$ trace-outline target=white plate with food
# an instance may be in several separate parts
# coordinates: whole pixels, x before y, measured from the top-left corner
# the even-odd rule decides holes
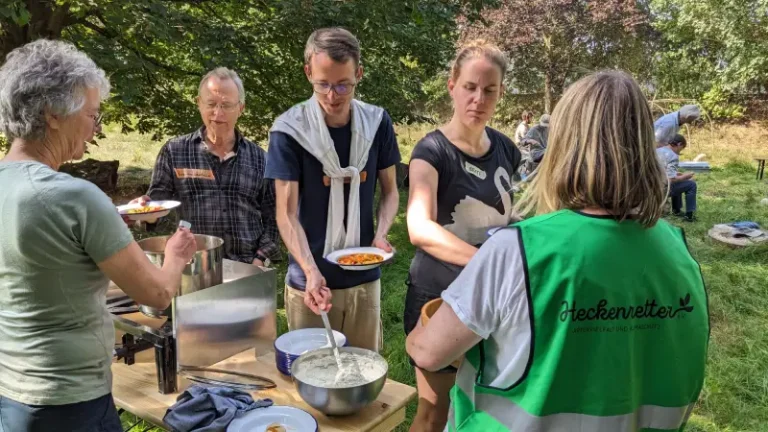
[[[227,428],[227,432],[318,432],[318,422],[307,412],[297,408],[286,406],[271,406],[264,408],[259,408],[252,410],[240,415],[231,422]]]
[[[394,251],[388,253],[382,249],[374,247],[357,247],[339,250],[332,252],[325,257],[326,260],[347,270],[355,270],[359,271],[372,269],[390,261],[394,255]]]
[[[180,201],[166,200],[162,200],[160,201],[149,201],[143,205],[139,203],[135,203],[118,206],[117,209],[120,215],[125,216],[134,221],[141,221],[152,220],[166,216],[171,212],[169,211],[181,205]]]

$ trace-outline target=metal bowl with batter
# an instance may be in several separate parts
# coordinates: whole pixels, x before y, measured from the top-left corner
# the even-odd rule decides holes
[[[388,365],[385,359],[377,353],[366,349],[351,347],[340,347],[339,352],[344,353],[352,353],[363,357],[378,369],[384,371],[374,379],[359,385],[347,387],[323,387],[311,384],[306,381],[312,381],[312,370],[307,364],[322,357],[334,356],[332,349],[328,348],[314,350],[301,355],[291,366],[292,376],[299,394],[306,403],[327,415],[348,415],[356,413],[375,401],[382,390],[387,379]]]

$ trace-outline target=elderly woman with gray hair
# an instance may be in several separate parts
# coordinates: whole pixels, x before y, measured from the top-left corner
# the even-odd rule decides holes
[[[101,103],[111,88],[103,70],[71,44],[40,39],[10,52],[0,70],[0,128],[12,146],[0,163],[0,217],[4,223],[0,232],[0,432],[67,431],[123,431],[111,395],[111,360],[114,342],[114,328],[106,307],[106,292],[110,279],[139,303],[160,308],[167,307],[176,291],[184,265],[195,253],[194,236],[183,228],[168,242],[163,269],[151,264],[132,237],[109,198],[93,184],[56,171],[64,162],[82,157],[96,127]]]

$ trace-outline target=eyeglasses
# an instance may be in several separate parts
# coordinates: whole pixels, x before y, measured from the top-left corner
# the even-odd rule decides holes
[[[315,92],[323,95],[328,94],[333,90],[337,95],[346,95],[350,94],[353,90],[356,84],[354,83],[331,84],[323,82],[312,82],[313,88]]]
[[[97,127],[101,125],[103,118],[103,114],[101,113],[96,113],[98,114],[88,116],[91,117],[94,123],[94,127]]]
[[[238,103],[221,103],[209,102],[205,103],[201,102],[202,107],[207,111],[212,112],[219,108],[221,111],[229,113],[234,111],[241,105]]]

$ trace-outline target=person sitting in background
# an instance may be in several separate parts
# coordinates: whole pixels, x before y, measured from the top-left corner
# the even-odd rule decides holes
[[[698,106],[694,105],[685,105],[679,110],[665,115],[661,117],[654,122],[654,130],[657,147],[661,147],[667,145],[679,131],[682,125],[692,123],[700,118],[700,110]]]
[[[546,149],[548,139],[550,115],[548,114],[543,114],[540,118],[539,123],[531,128],[526,134],[524,138],[536,141],[542,149]],[[539,155],[538,153],[535,159],[536,162],[540,162],[543,157],[543,152]]]
[[[529,111],[524,111],[521,116],[522,121],[520,123],[517,127],[515,133],[513,142],[518,145],[525,136],[529,129],[529,125],[533,118],[533,114]]]
[[[541,431],[575,432],[592,431],[633,432],[642,430],[682,431],[692,412],[703,387],[710,329],[707,297],[700,267],[688,251],[682,230],[662,220],[666,180],[656,159],[651,111],[640,86],[626,73],[611,71],[589,75],[569,87],[553,111],[549,145],[538,173],[515,210],[522,214],[536,212],[536,216],[494,233],[481,247],[455,281],[440,295],[444,301],[425,326],[418,325],[406,339],[407,351],[419,367],[435,372],[463,357],[452,393],[448,431]]]
[[[156,161],[148,191],[139,201],[172,199],[180,201],[179,216],[190,222],[196,233],[219,237],[224,240],[224,258],[260,266],[268,266],[280,257],[279,238],[275,213],[275,194],[273,180],[265,178],[266,152],[256,144],[244,137],[235,126],[245,107],[245,91],[240,77],[230,69],[219,67],[207,73],[200,82],[197,104],[204,125],[193,133],[171,139],[162,147]]]
[[[519,172],[520,177],[526,180],[530,181],[529,177],[533,174],[541,161],[544,155],[547,144],[549,128],[549,114],[542,115],[538,124],[534,126],[526,133],[525,137],[519,144],[519,148],[523,156]]]
[[[196,251],[195,237],[183,227],[167,242],[162,269],[151,263],[134,239],[108,196],[92,183],[57,171],[64,162],[81,158],[96,129],[101,101],[108,96],[110,87],[104,71],[71,44],[59,41],[39,40],[13,50],[0,70],[0,128],[12,145],[0,164],[0,216],[3,225],[0,231],[0,432],[48,432],[52,431],[123,432],[111,394],[111,367],[115,337],[113,324],[105,302],[110,279],[137,303],[161,309],[168,307],[181,282],[181,273]]]
[[[684,221],[692,222],[696,220],[694,214],[697,204],[697,184],[694,179],[694,172],[681,173],[678,171],[679,163],[679,156],[686,147],[687,143],[686,139],[680,134],[675,134],[666,146],[657,148],[656,152],[661,164],[664,168],[669,181],[669,196],[672,202],[672,211],[675,216],[682,217]],[[685,194],[685,214],[682,213],[682,195]]]

